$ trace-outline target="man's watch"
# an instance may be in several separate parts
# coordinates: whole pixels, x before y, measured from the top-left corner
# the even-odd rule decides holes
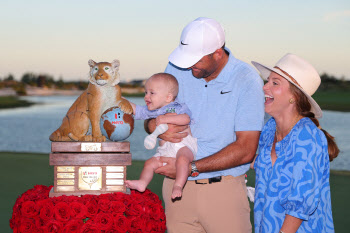
[[[195,164],[195,161],[192,161],[191,164],[191,175],[189,176],[193,177],[197,177],[199,174],[199,172]]]

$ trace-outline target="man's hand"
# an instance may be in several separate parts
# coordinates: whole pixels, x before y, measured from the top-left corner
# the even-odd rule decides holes
[[[161,155],[160,160],[161,163],[166,163],[166,165],[160,167],[155,170],[155,173],[166,176],[170,178],[175,178],[176,176],[176,160],[175,158],[167,157],[162,157]]]
[[[184,138],[189,135],[188,134],[187,132],[182,132],[185,130],[189,127],[188,125],[184,126],[169,124],[168,125],[168,130],[164,133],[159,136],[159,138],[163,139],[163,140],[175,143],[181,142],[183,138]]]

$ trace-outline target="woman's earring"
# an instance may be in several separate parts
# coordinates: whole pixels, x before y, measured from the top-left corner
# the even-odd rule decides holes
[[[289,103],[292,104],[296,101],[292,98],[290,100],[289,98]]]

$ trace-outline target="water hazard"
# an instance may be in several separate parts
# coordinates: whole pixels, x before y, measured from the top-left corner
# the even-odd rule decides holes
[[[48,138],[50,134],[60,126],[62,119],[77,96],[61,96],[31,97],[22,97],[30,101],[39,103],[30,107],[4,110],[0,110],[0,151],[29,152],[49,153],[51,149],[51,143]],[[331,111],[324,111],[324,115],[320,122],[322,127],[335,137],[341,152],[339,156],[331,164],[331,169],[338,170],[350,170],[350,113],[337,112]],[[145,160],[149,158],[155,153],[155,149],[151,150],[146,150],[143,145],[143,141],[146,134],[143,128],[143,121],[135,121],[135,126],[133,134],[126,140],[130,141],[133,159],[141,160]],[[132,102],[143,105],[143,98],[127,98]]]

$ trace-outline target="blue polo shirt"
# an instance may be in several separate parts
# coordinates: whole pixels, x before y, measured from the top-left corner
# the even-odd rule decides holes
[[[174,75],[177,79],[179,83],[179,92],[178,96],[179,102],[183,102],[188,106],[192,113],[193,124],[191,126],[192,135],[197,139],[198,145],[197,160],[211,155],[219,151],[236,140],[236,131],[261,131],[264,123],[264,105],[263,82],[257,72],[249,65],[235,58],[227,48],[224,49],[229,53],[228,62],[216,79],[212,80],[208,83],[203,79],[199,79],[193,76],[191,70],[179,68],[170,63],[167,65],[165,72]],[[247,172],[249,168],[249,164],[245,164],[230,169],[206,173],[202,173],[196,178],[189,178],[189,180],[209,178],[217,176],[228,176],[226,175],[238,176]]]

